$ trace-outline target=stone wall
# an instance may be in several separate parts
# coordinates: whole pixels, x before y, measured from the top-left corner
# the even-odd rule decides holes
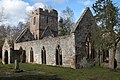
[[[43,32],[46,28],[47,27],[49,26],[51,30],[57,33],[58,31],[58,15],[57,11],[53,9],[54,10],[49,11],[45,9],[46,10],[44,10],[40,8],[35,10],[34,10],[31,15],[32,15],[30,18],[30,30],[32,34],[33,34],[35,39],[40,39],[41,36]]]
[[[115,53],[115,58],[117,62],[117,68],[120,68],[120,42],[118,42],[117,46],[116,55]]]
[[[47,10],[43,11],[42,9],[38,9],[34,11],[32,15],[33,15],[31,19],[32,19],[30,25],[30,29],[31,33],[35,36],[36,34],[38,35],[39,31],[37,34],[36,30],[41,31],[41,29],[45,29],[46,33],[46,34],[44,33],[45,37],[44,35],[43,38],[39,40],[29,41],[17,43],[14,44],[14,50],[19,50],[21,47],[26,53],[26,62],[30,63],[33,60],[30,60],[30,54],[32,51],[34,58],[34,63],[42,64],[40,63],[42,63],[41,59],[41,55],[43,47],[46,53],[46,64],[49,65],[56,65],[56,55],[55,57],[57,46],[59,45],[62,52],[62,66],[67,67],[78,68],[83,67],[87,67],[92,66],[96,64],[98,60],[97,61],[98,55],[96,58],[92,59],[87,59],[86,48],[86,40],[89,36],[88,37],[89,33],[91,36],[94,32],[97,26],[95,22],[94,18],[89,8],[86,8],[86,9],[83,13],[81,17],[71,31],[72,31],[70,35],[68,35],[60,37],[51,36],[56,30],[56,33],[58,28],[57,17],[57,11],[53,10],[52,12],[48,12]],[[33,25],[33,22],[35,15],[37,18],[38,16],[36,25]],[[90,48],[89,51],[90,54],[92,54],[92,48]],[[45,27],[49,26],[47,30],[46,31]],[[24,37],[23,39],[25,39]],[[52,38],[53,37],[55,38]]]
[[[5,52],[7,56],[6,58],[8,58],[8,63],[6,64],[10,64],[10,46],[7,41],[7,39],[6,39],[2,48],[2,63],[5,64]]]
[[[37,40],[25,42],[17,43],[14,44],[14,50],[19,50],[20,47],[24,48],[22,49],[26,51],[26,60],[29,64],[30,62],[30,51],[31,47],[33,49],[34,63],[42,64],[41,63],[41,51],[43,47],[43,45],[46,51],[46,64],[49,65],[56,65],[56,60],[55,55],[57,46],[59,45],[61,49],[62,53],[62,66],[66,67],[70,67],[75,68],[75,45],[74,32],[73,34],[60,37],[50,38],[46,38],[41,40]]]
[[[94,18],[90,10],[88,9],[90,8],[86,8],[86,9],[83,13],[81,17],[78,21],[77,23],[79,23],[74,27],[76,27],[75,30],[74,34],[75,32],[75,38],[76,52],[77,67],[87,67],[95,65],[95,58],[94,60],[92,59],[88,59],[87,61],[87,54],[85,48],[86,50],[86,39],[92,35],[92,32],[94,32],[96,27],[98,26],[96,24]],[[89,53],[92,54],[90,49],[89,48]]]
[[[117,68],[120,68],[120,50],[117,50],[116,53],[115,58],[117,62]]]

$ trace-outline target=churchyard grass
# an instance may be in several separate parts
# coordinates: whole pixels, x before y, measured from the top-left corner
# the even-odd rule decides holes
[[[14,64],[9,64],[3,65],[0,60],[0,80],[120,80],[120,70],[111,70],[106,68],[98,67],[99,66],[95,67],[88,68],[76,69],[68,68],[56,66],[51,66],[36,64],[20,63],[20,69],[24,71],[22,72],[15,73],[14,68]]]

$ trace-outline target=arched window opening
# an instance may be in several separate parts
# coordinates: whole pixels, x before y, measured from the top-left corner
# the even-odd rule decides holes
[[[4,55],[4,60],[5,64],[8,64],[8,51],[6,49]]]
[[[62,52],[60,46],[58,45],[56,49],[56,56],[55,54],[56,58],[56,65],[62,65]]]
[[[34,57],[33,52],[33,48],[31,46],[30,53],[30,62],[34,62]]]
[[[103,50],[103,62],[104,62],[108,63],[109,61],[109,51],[107,50]]]
[[[36,40],[38,40],[38,36],[36,34]]]
[[[41,56],[42,64],[46,64],[46,51],[44,45],[41,51]]]
[[[87,36],[86,41],[85,45],[86,43],[86,49],[87,59],[90,59],[91,57],[91,47],[90,38],[91,37]]]
[[[21,46],[19,49],[19,55],[21,55],[23,50],[23,48]]]
[[[14,63],[14,52],[13,48],[10,48],[10,63]]]
[[[24,63],[26,62],[26,52],[27,51],[23,50],[21,56],[21,62]]]
[[[87,57],[87,59],[94,59],[95,57],[95,51],[93,46],[90,41],[90,36],[91,35],[87,36],[85,43],[85,47],[86,45],[85,49]]]
[[[18,60],[20,62],[22,58],[21,59],[22,55],[21,57],[23,49],[20,45],[19,52],[19,53],[20,54],[16,55],[16,57]]]

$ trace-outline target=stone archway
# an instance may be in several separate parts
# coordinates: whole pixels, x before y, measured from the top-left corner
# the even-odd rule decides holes
[[[4,55],[4,60],[5,64],[8,64],[8,51],[6,49]]]
[[[43,45],[43,48],[41,52],[41,56],[42,64],[46,64],[46,51]]]
[[[56,65],[62,65],[62,52],[60,46],[58,45],[56,49],[56,53],[55,58],[56,56]]]

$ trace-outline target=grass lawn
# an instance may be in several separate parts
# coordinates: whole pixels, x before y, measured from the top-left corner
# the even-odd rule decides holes
[[[0,80],[120,80],[120,70],[115,71],[104,68],[99,67],[87,68],[77,69],[65,68],[61,67],[49,66],[37,64],[26,64],[20,63],[20,69],[24,70],[22,71],[24,72],[16,73],[14,71],[14,64],[9,64],[3,65],[0,60]]]

